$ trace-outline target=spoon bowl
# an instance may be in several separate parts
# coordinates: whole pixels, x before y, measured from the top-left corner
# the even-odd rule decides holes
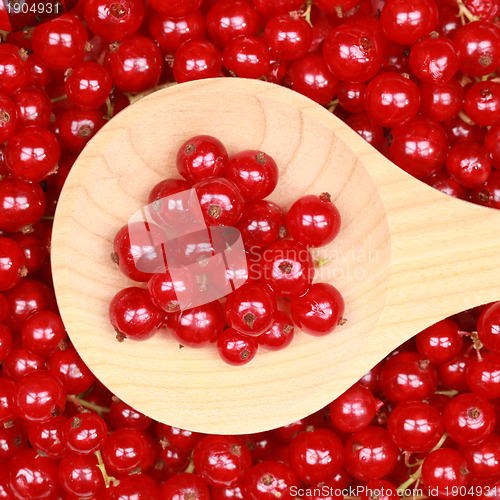
[[[286,424],[322,408],[356,381],[389,352],[422,329],[447,316],[476,305],[500,299],[500,213],[445,196],[400,170],[327,110],[291,90],[260,81],[225,78],[186,83],[155,92],[123,110],[93,138],[77,160],[68,177],[57,207],[52,240],[52,263],[54,283],[60,311],[73,344],[93,373],[121,399],[154,419],[178,427],[209,433],[239,434],[263,431]],[[280,170],[279,185],[269,198],[286,210],[301,195],[329,192],[342,215],[342,231],[329,246],[313,250],[313,257],[329,261],[317,270],[315,281],[329,282],[340,290],[346,301],[345,324],[326,337],[313,337],[297,330],[292,345],[276,353],[261,349],[253,361],[242,367],[229,366],[220,360],[214,347],[200,349],[180,348],[177,342],[163,331],[146,342],[117,342],[108,317],[108,306],[115,293],[124,287],[138,285],[124,277],[110,258],[114,235],[135,211],[146,205],[149,191],[160,180],[179,176],[174,165],[177,149],[187,138],[200,134],[214,135],[226,145],[230,155],[245,149],[259,149],[273,156]]]

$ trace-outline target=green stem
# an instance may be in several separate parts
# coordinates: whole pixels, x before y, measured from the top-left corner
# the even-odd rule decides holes
[[[59,102],[67,99],[67,95],[65,94],[62,95],[58,97],[52,98],[51,101],[53,103]]]
[[[410,475],[409,479],[397,487],[398,492],[400,495],[404,495],[405,490],[411,485],[416,482],[420,481],[422,468],[424,461],[422,462],[417,470],[414,474]],[[440,440],[429,452],[430,453],[442,447],[448,436],[447,432],[444,432]]]
[[[470,10],[466,7],[463,1],[464,0],[457,0],[457,4],[459,9],[459,13],[458,15],[461,19],[462,20],[462,24],[465,24],[465,20],[464,17],[468,19],[470,22],[477,21],[480,19],[478,16],[474,16]]]
[[[313,27],[311,20],[312,0],[307,0],[306,3],[306,9],[302,16],[311,27]]]
[[[472,126],[476,124],[466,115],[464,111],[460,111],[458,115],[464,122]]]
[[[109,120],[113,117],[114,113],[114,100],[112,100],[109,96],[106,100],[107,109],[107,113],[105,117],[103,117],[107,120]]]
[[[142,98],[157,91],[158,90],[164,89],[172,86],[177,85],[177,82],[168,82],[168,83],[160,85],[157,86],[153,88],[137,94],[132,94],[128,93],[124,94],[128,97],[130,104],[132,104],[136,102]]]
[[[75,405],[77,409],[84,408],[90,409],[90,410],[94,411],[99,414],[111,412],[109,408],[100,406],[80,398],[75,395],[67,395],[67,400],[71,402]]]
[[[103,461],[102,456],[100,451],[96,451],[95,456],[97,457],[98,463],[98,468],[100,469],[103,476],[106,488],[109,488],[111,484],[117,482],[116,478],[113,477],[108,475],[105,465]]]
[[[324,266],[330,262],[330,259],[328,258],[322,259],[324,258],[318,257],[315,261],[315,268],[319,268]]]
[[[451,398],[455,397],[460,392],[456,390],[443,390],[441,391],[436,391],[435,394],[444,395],[445,395]]]

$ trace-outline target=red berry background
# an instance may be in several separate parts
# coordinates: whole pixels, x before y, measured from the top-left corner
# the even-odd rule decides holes
[[[293,89],[327,108],[399,167],[446,194],[492,208],[500,208],[500,2],[488,0],[81,0],[77,7],[57,19],[16,33],[3,33],[0,48],[0,432],[0,499],[99,500],[274,500],[389,499],[399,492],[417,497],[498,499],[500,495],[500,303],[476,308],[437,323],[396,349],[339,398],[313,415],[271,431],[241,436],[207,436],[155,422],[116,398],[89,371],[67,337],[53,293],[50,262],[52,220],[63,184],[78,154],[105,123],[132,102],[161,87],[208,77],[257,78]],[[254,356],[258,348],[281,349],[291,342],[294,327],[286,313],[276,314],[263,336],[250,337],[224,327],[224,312],[212,303],[201,310],[212,326],[211,332],[193,329],[196,318],[187,318],[177,335],[186,343],[210,342],[213,328],[221,332],[216,346],[224,360],[234,364]],[[256,194],[233,172],[230,179],[244,190],[237,224],[247,246],[264,251],[278,239],[282,226],[299,235],[295,216],[263,200],[268,187]],[[120,306],[135,308],[140,300],[146,315],[129,317],[132,333],[143,339],[164,319],[148,296],[139,288],[127,291],[133,300]],[[216,160],[199,172],[184,158],[178,159],[185,178],[202,189],[219,170],[234,170],[220,145],[212,142],[205,151]],[[121,232],[115,242],[121,270],[132,279],[147,281],[151,276],[134,268],[127,248],[129,235]],[[317,331],[332,325],[312,323],[304,307],[305,295],[290,298],[295,324]],[[190,184],[179,181],[156,186],[149,202],[184,189]],[[309,235],[308,247],[324,243],[336,232],[335,213],[331,212],[332,231]],[[308,294],[318,293],[318,287],[307,282]],[[293,294],[290,285],[282,284],[282,294]],[[167,292],[162,298],[168,306],[173,301]]]

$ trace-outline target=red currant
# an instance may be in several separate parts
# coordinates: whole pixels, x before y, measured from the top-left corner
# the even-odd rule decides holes
[[[237,186],[229,180],[221,178],[215,178],[199,182],[193,187],[196,191],[203,215],[208,226],[234,226],[240,219],[243,213],[244,201],[242,196]]]
[[[207,78],[214,78],[220,76],[222,65],[222,57],[216,46],[209,41],[200,39],[201,40],[192,40],[185,43],[176,51],[173,67],[173,75],[178,83]]]
[[[388,38],[398,44],[405,45],[409,45],[414,43],[421,38],[431,33],[436,27],[438,23],[438,10],[434,0],[416,0],[410,3],[404,0],[387,0],[383,6],[380,16],[381,27]]]
[[[446,38],[431,38],[420,39],[412,48],[410,53],[409,62],[411,68],[413,72],[421,81],[429,83],[443,83],[449,81],[459,69],[459,54],[457,48],[452,41]]]
[[[16,382],[16,387],[15,402],[18,415],[24,419],[33,422],[42,422],[51,418],[57,416],[63,412],[66,401],[66,392],[58,379],[48,372],[38,371],[27,374]]]
[[[151,191],[148,198],[148,202],[151,206],[152,210],[148,210],[154,222],[160,225],[171,227],[175,227],[179,225],[179,221],[184,221],[189,211],[189,207],[184,203],[186,198],[182,195],[173,197],[173,195],[191,189],[191,184],[183,180],[177,179],[166,179],[155,185]],[[124,231],[123,227],[120,231]]]
[[[9,484],[16,498],[24,500],[47,498],[53,498],[58,489],[57,464],[55,461],[47,457],[39,456],[35,450],[27,449],[18,452],[8,464]]]
[[[500,123],[500,83],[493,81],[485,81],[473,84],[466,93],[464,103],[464,110],[468,117],[478,125],[489,126],[495,125]]]
[[[79,153],[93,136],[99,131],[106,122],[99,110],[95,109],[83,109],[76,107],[72,107],[63,113],[59,126],[59,134],[61,141],[66,148],[75,153]]]
[[[284,14],[291,11],[296,11],[300,8],[302,4],[302,0],[252,0],[253,3],[258,11],[263,14],[267,17],[272,17],[277,15]]]
[[[421,453],[428,452],[437,445],[444,432],[444,427],[443,420],[438,410],[426,403],[419,401],[411,401],[398,404],[389,415],[388,426],[388,431],[394,443],[400,448],[407,452],[416,453]]]
[[[397,404],[402,402],[414,400],[421,400],[429,397],[433,395],[437,386],[437,377],[436,368],[427,360],[422,359],[419,354],[412,352],[401,352],[391,357],[384,365],[381,371],[380,378],[380,383],[383,394],[392,402]]]
[[[25,263],[25,257],[22,248],[14,241],[12,239],[0,237],[0,291],[4,291],[13,288],[20,283],[22,279],[28,273]]]
[[[12,347],[5,359],[2,366],[4,376],[12,380],[17,380],[24,376],[25,374],[41,370],[45,368],[45,358],[34,354],[22,347]]]
[[[312,41],[312,29],[305,19],[288,14],[284,14],[271,18],[267,23],[264,30],[264,39],[270,50],[273,57],[286,60],[298,59],[307,53]]]
[[[292,342],[294,334],[294,327],[293,322],[289,316],[280,311],[276,311],[273,322],[270,328],[260,335],[257,338],[258,343],[267,349],[272,350],[280,350],[288,346]]]
[[[311,285],[315,272],[314,264],[309,250],[302,244],[289,240],[280,240],[270,245],[262,254],[260,276],[260,281],[268,286],[279,296],[289,297],[302,295],[308,290]]]
[[[278,498],[281,500],[294,500],[295,496],[292,492],[298,488],[298,480],[292,469],[288,466],[278,461],[265,461],[256,465],[248,472],[243,485],[243,489],[245,496],[249,500],[274,500]]]
[[[475,203],[490,207],[499,208],[500,206],[500,171],[493,170],[485,183],[474,190],[471,194],[471,200]]]
[[[113,244],[114,252],[112,256],[113,260],[117,263],[122,273],[128,278],[135,281],[144,282],[148,281],[162,263],[164,266],[162,253],[158,246],[165,241],[165,235],[162,229],[155,224],[150,223],[146,224],[142,222],[133,222],[122,227],[115,236]]]
[[[488,150],[483,145],[470,141],[465,142],[460,142],[452,146],[448,154],[446,165],[447,170],[451,177],[464,186],[471,189],[478,187],[483,184],[488,178],[491,172],[492,164]]]
[[[8,304],[8,313],[4,323],[14,332],[20,332],[23,324],[32,313],[42,310],[56,311],[57,306],[54,293],[50,287],[41,281],[25,278],[16,287],[4,292],[4,296]]]
[[[434,364],[439,364],[450,361],[454,358],[461,352],[463,344],[458,325],[450,319],[445,319],[418,333],[416,337],[416,343],[418,351],[423,358],[428,360]]]
[[[329,33],[324,42],[323,47],[323,56],[331,71],[335,76],[341,80],[349,82],[365,82],[372,79],[376,75],[380,68],[382,61],[382,49],[377,35],[369,29],[359,24],[353,23],[346,23],[335,28]]]
[[[84,3],[83,10],[84,19],[89,29],[96,35],[105,40],[112,41],[122,41],[132,36],[140,27],[145,16],[145,4],[140,0],[89,0]]]
[[[107,437],[108,431],[106,424],[102,418],[96,414],[92,413],[81,413],[67,420],[63,428],[63,437],[68,449],[75,453],[87,455],[101,449]]]
[[[17,415],[15,404],[15,394],[16,388],[14,382],[4,378],[0,378],[0,424],[13,420]]]
[[[161,489],[161,498],[165,500],[187,499],[192,498],[198,500],[209,500],[212,498],[205,482],[197,475],[190,473],[182,473],[172,477],[165,482]]]
[[[164,322],[164,314],[152,301],[147,291],[137,287],[128,287],[118,292],[113,298],[109,307],[109,312],[111,324],[118,334],[130,339],[137,340],[145,340],[153,336],[157,329],[161,327]]]
[[[223,487],[224,486],[230,487],[239,484],[244,479],[251,467],[251,456],[242,438],[238,436],[206,435],[199,440],[194,449],[193,456],[194,465],[197,472],[209,486]]]
[[[460,27],[454,36],[453,40],[460,54],[460,70],[470,76],[484,76],[489,74],[497,68],[500,64],[500,30],[494,24],[482,21],[469,22]]]
[[[0,47],[0,92],[8,96],[14,95],[25,88],[28,84],[30,73],[30,67],[26,60],[27,56],[26,51],[12,44],[4,43]]]
[[[439,123],[424,117],[418,117],[392,130],[392,143],[389,149],[389,158],[401,168],[412,175],[420,179],[426,178],[439,170],[445,162],[448,149],[448,141],[445,131]]]
[[[80,455],[69,453],[61,461],[59,465],[59,482],[65,492],[77,496],[78,498],[87,497],[94,495],[104,487],[104,481],[102,473],[98,466],[98,462],[95,455]]]
[[[330,417],[336,428],[342,431],[352,433],[361,430],[369,425],[382,405],[381,401],[377,401],[370,391],[365,387],[355,384],[336,399],[329,404]]]
[[[500,302],[496,302],[488,307],[481,315],[478,321],[477,327],[477,331],[479,339],[488,350],[495,352],[500,352]]]
[[[177,450],[188,452],[192,450],[198,441],[202,436],[202,434],[196,432],[178,428],[166,424],[158,423],[157,426],[157,435],[161,445],[171,446]]]
[[[265,200],[258,200],[260,201],[246,202],[242,216],[236,227],[240,231],[246,250],[252,252],[252,250],[262,250],[279,239],[285,236],[286,231],[284,224],[285,220],[283,212],[276,204]]]
[[[230,41],[240,35],[251,36],[256,35],[259,27],[259,17],[253,5],[246,0],[219,0],[214,3],[206,14],[206,22],[207,32],[210,38],[217,46],[222,47],[226,46]]]
[[[134,36],[116,44],[111,44],[110,50],[105,61],[105,68],[108,70],[112,80],[118,89],[124,92],[141,92],[157,85],[163,70],[163,57],[161,51],[153,40],[142,36]]]
[[[29,442],[33,448],[50,458],[57,459],[63,458],[67,453],[67,447],[63,437],[63,428],[67,420],[67,418],[63,416],[57,416],[43,422],[32,423],[29,428]]]
[[[8,142],[5,149],[5,158],[9,171],[15,176],[20,179],[32,182],[40,182],[48,176],[56,166],[60,156],[60,147],[55,136],[47,130],[37,126],[30,126],[20,129]]]
[[[411,80],[393,72],[385,72],[379,74],[369,82],[365,94],[365,103],[366,111],[374,123],[387,127],[392,127],[406,123],[417,114],[420,106],[420,94],[417,85]]]
[[[202,5],[202,0],[169,0],[167,3],[162,0],[150,0],[150,4],[153,9],[158,12],[162,14],[167,15],[173,18],[178,18],[183,17],[197,10]]]
[[[422,468],[422,482],[438,496],[442,498],[451,498],[454,496],[452,492],[457,491],[466,486],[468,473],[467,466],[465,459],[458,451],[450,449],[443,448],[431,452],[425,459]]]
[[[345,443],[344,452],[345,467],[350,474],[361,481],[368,481],[381,478],[389,475],[397,463],[398,449],[391,439],[387,431],[380,427],[370,426],[350,436]]]
[[[170,53],[174,52],[184,43],[193,40],[203,39],[205,32],[205,19],[202,13],[197,10],[181,18],[173,18],[160,14],[151,15],[149,18],[149,34],[158,44],[164,53]]]
[[[295,324],[302,330],[311,335],[318,336],[322,336],[331,332],[336,328],[340,321],[344,312],[344,301],[342,296],[338,290],[330,284],[324,283],[314,283],[304,295],[292,297],[290,305],[291,315]]]
[[[224,315],[223,310],[219,302],[215,301],[202,305],[181,312],[175,328],[172,333],[176,339],[181,345],[191,347],[202,347],[208,345],[210,342],[215,341],[222,332],[224,327]]]
[[[340,82],[338,86],[337,95],[339,102],[343,109],[351,113],[360,113],[365,111],[365,104],[364,99],[366,87],[366,83],[346,82]]]
[[[71,347],[65,350],[57,350],[49,359],[47,363],[47,367],[50,373],[60,380],[68,394],[81,394],[89,390],[96,378],[81,359],[75,349]]]
[[[0,141],[4,142],[11,138],[15,131],[19,122],[18,117],[18,112],[16,108],[16,104],[9,97],[0,94]]]
[[[69,14],[65,14],[53,20],[35,27],[32,36],[32,43],[34,52],[47,67],[56,70],[64,70],[80,62],[84,57],[84,52],[87,41],[87,31],[83,23],[75,17]]]
[[[61,317],[57,314],[51,311],[39,311],[32,314],[25,322],[22,327],[21,333],[23,345],[34,353],[46,357],[51,356],[59,347],[66,337],[66,332]]]
[[[233,39],[226,44],[222,53],[222,60],[225,67],[233,76],[237,76],[243,78],[251,78],[256,79],[263,76],[269,68],[270,64],[270,56],[269,49],[262,39],[254,36],[246,36],[242,35]]]
[[[291,466],[298,478],[300,480],[308,484],[314,484],[326,480],[337,473],[340,469],[343,463],[343,454],[342,443],[335,433],[326,429],[317,429],[300,433],[291,441],[289,450]]]
[[[149,417],[136,410],[124,402],[115,397],[112,401],[110,408],[109,417],[112,424],[115,428],[126,427],[131,427],[142,431],[147,429],[153,420]]]
[[[494,409],[486,399],[476,394],[469,393],[457,396],[451,400],[446,407],[444,414],[444,422],[446,430],[452,439],[460,444],[467,445],[477,444],[487,438],[493,431],[495,427],[496,418]]]
[[[293,203],[288,212],[286,222],[287,229],[292,237],[298,242],[309,247],[318,247],[327,245],[332,242],[337,235],[340,229],[341,219],[339,211],[331,201],[331,197],[328,193],[324,193],[320,196],[310,195],[305,196]]]
[[[306,55],[292,62],[289,67],[288,74],[289,82],[292,89],[322,105],[327,105],[334,99],[337,89],[338,81],[331,72],[323,58],[318,54],[306,54]]]
[[[154,450],[152,438],[144,432],[131,428],[121,428],[112,432],[108,437],[102,449],[102,455],[105,465],[112,471],[116,473],[129,473],[140,467],[142,470],[146,470],[153,460]]]
[[[93,62],[83,62],[73,68],[65,82],[65,89],[69,100],[77,106],[86,109],[95,109],[100,107],[106,100],[109,96],[112,86],[111,76],[105,68],[97,63]]]
[[[380,150],[384,143],[384,132],[383,127],[374,124],[366,112],[361,113],[356,113],[349,116],[345,119],[345,123],[358,133],[362,137],[375,148]]]
[[[214,177],[223,177],[228,163],[228,153],[223,143],[214,137],[206,135],[199,135],[188,140],[179,148],[176,159],[176,164],[179,174],[192,184]]]
[[[10,352],[12,347],[12,334],[10,330],[4,325],[0,323],[0,362],[2,362],[6,359]]]
[[[492,484],[497,483],[500,478],[500,436],[496,434],[491,434],[488,438],[478,444],[460,448],[460,452],[464,457],[467,463],[467,468],[470,473],[467,478],[469,483]]]
[[[232,328],[228,328],[218,337],[217,344],[217,350],[222,360],[231,365],[237,366],[241,366],[251,361],[255,356],[257,352],[258,346],[257,340],[248,335],[243,334]]]
[[[229,162],[226,169],[226,178],[234,182],[237,187],[246,201],[258,201],[270,195],[277,185],[279,172],[275,161],[268,154],[255,150],[247,150],[238,153],[233,156]]]
[[[420,112],[424,115],[432,119],[439,121],[445,121],[453,119],[462,109],[465,92],[460,83],[456,79],[452,79],[444,83],[424,83],[420,84],[419,88],[421,96],[421,103]]]

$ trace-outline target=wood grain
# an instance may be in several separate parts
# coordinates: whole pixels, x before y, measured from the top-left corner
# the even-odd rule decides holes
[[[318,410],[351,385],[386,354],[425,327],[453,313],[500,298],[500,213],[447,197],[406,174],[383,157],[332,114],[295,92],[264,82],[226,78],[187,83],[156,92],[124,110],[98,133],[74,164],[59,200],[52,241],[52,265],[57,299],[67,330],[80,355],[101,381],[126,402],[155,419],[175,426],[211,433],[252,433],[280,426]],[[213,134],[226,144],[230,153],[245,149],[261,149],[275,158],[281,170],[280,183],[270,198],[286,209],[296,198],[308,193],[330,192],[344,218],[341,233],[330,246],[314,252],[331,261],[317,272],[316,281],[329,281],[345,294],[347,323],[325,338],[315,338],[299,332],[290,347],[278,353],[261,350],[250,364],[236,369],[221,362],[214,349],[180,349],[165,331],[146,342],[116,342],[107,314],[110,299],[118,290],[130,284],[110,261],[114,234],[145,201],[152,186],[163,178],[176,177],[175,152],[188,137],[199,134]]]

